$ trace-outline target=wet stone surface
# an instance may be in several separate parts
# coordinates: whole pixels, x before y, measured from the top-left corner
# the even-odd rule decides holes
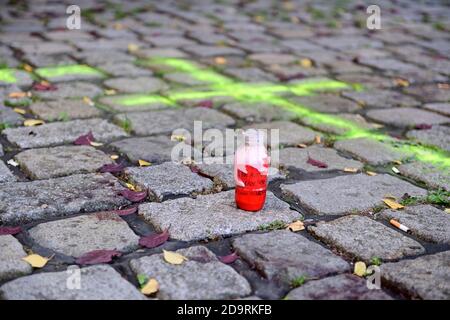
[[[124,171],[129,180],[149,190],[149,196],[151,200],[158,201],[162,201],[166,196],[183,195],[188,195],[196,193],[203,193],[212,189],[214,183],[209,179],[205,178],[193,172],[185,165],[172,162],[165,162],[162,164],[148,167],[134,168],[128,168]]]
[[[402,261],[394,263],[389,263],[381,265],[381,272],[383,280],[396,287],[400,291],[407,293],[410,297],[415,298],[438,300],[448,300],[450,296],[450,283],[449,279],[450,269],[450,251],[446,251],[439,253],[430,255],[426,255],[415,259]]]
[[[81,269],[81,276],[83,280],[83,284],[80,290],[67,290],[67,271],[41,273],[23,277],[7,283],[0,287],[0,295],[7,300],[141,300],[145,298],[136,288],[111,267],[106,265],[100,265],[96,266],[92,266]]]
[[[249,284],[245,278],[240,275],[231,267],[220,262],[214,254],[204,246],[194,246],[187,249],[182,249],[175,251],[189,259],[181,265],[174,265],[167,263],[164,259],[162,254],[157,254],[130,261],[131,269],[137,274],[143,274],[158,281],[160,288],[157,294],[157,298],[165,300],[170,299],[189,299],[193,300],[206,299],[230,299],[244,297],[251,293],[251,289]]]
[[[119,184],[116,178],[109,174],[80,174],[54,179],[29,182],[16,182],[0,184],[0,222],[8,224],[14,224],[38,220],[45,218],[68,215],[80,212],[93,212],[103,210],[112,209],[129,203],[125,199],[116,195],[117,191],[123,189]]]
[[[389,220],[394,219],[406,226],[411,230],[412,234],[428,242],[441,243],[450,244],[450,221],[447,213],[430,205],[419,205],[417,206],[409,206],[400,211],[389,210],[385,210],[378,214],[379,218]]]
[[[13,143],[22,148],[33,148],[59,145],[64,144],[71,144],[80,136],[92,132],[96,141],[101,142],[108,142],[114,139],[122,138],[127,136],[126,132],[121,128],[102,119],[94,119],[84,120],[76,120],[64,122],[57,122],[34,127],[7,128],[2,132],[12,144]]]
[[[290,285],[293,280],[300,277],[313,278],[319,278],[338,273],[349,271],[350,267],[348,263],[328,250],[298,234],[283,230],[260,234],[251,234],[242,236],[235,239],[231,242],[234,248],[238,253],[240,257],[249,263],[254,267],[266,278]]]
[[[21,259],[27,255],[19,241],[11,235],[0,235],[0,281],[6,281],[22,276],[32,273],[32,267],[26,262]]]
[[[210,195],[200,195],[196,199],[184,198],[166,201],[162,203],[150,203],[141,205],[139,209],[139,213],[147,221],[154,225],[160,230],[170,227],[170,232],[171,238],[188,241],[192,240],[212,238],[219,236],[225,236],[243,232],[256,230],[275,221],[280,220],[287,223],[302,217],[298,212],[289,209],[289,205],[277,198],[270,192],[268,192],[265,205],[262,211],[254,212],[250,212],[241,210],[236,208],[234,197],[234,190],[228,191]],[[209,214],[214,210],[214,215]]]
[[[364,174],[359,174],[355,175],[341,176],[333,178],[318,180],[304,181],[289,185],[285,184],[280,186],[284,195],[316,214],[341,215],[357,212],[366,212],[382,204],[382,199],[387,195],[394,196],[400,198],[406,193],[412,196],[422,196],[426,195],[426,191],[400,179],[384,174],[380,174],[372,177]]]
[[[391,300],[392,298],[381,290],[369,290],[365,280],[350,274],[343,274],[327,278],[308,282],[300,287],[289,292],[285,298],[287,300],[356,300]]]
[[[399,259],[408,256],[412,256],[422,254],[425,250],[420,243],[401,234],[400,232],[387,227],[382,224],[364,216],[350,215],[328,222],[320,222],[315,226],[308,227],[308,230],[317,238],[354,258],[368,262],[375,257],[379,258],[383,261],[390,261]]]
[[[106,164],[113,163],[113,160],[107,155],[101,151],[89,146],[58,146],[60,147],[32,149],[24,151],[16,155],[15,158],[24,172],[33,179],[46,179],[74,174],[94,172]]]
[[[117,250],[123,252],[133,251],[138,248],[138,243],[139,237],[133,233],[125,221],[120,218],[117,214],[109,212],[98,212],[90,214],[49,222],[42,223],[28,230],[30,237],[41,246],[69,256],[78,257],[88,252],[95,250]]]

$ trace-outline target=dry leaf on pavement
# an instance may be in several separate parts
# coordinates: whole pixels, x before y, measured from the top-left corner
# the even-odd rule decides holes
[[[153,278],[151,278],[141,289],[141,293],[145,295],[150,295],[157,292],[159,289],[159,284],[157,280]]]
[[[37,268],[43,268],[47,263],[50,259],[46,258],[43,257],[37,254],[32,254],[28,256],[21,259],[23,260],[30,264],[32,267]]]
[[[391,209],[395,210],[399,209],[403,209],[404,207],[404,206],[393,200],[388,198],[384,198],[383,201],[386,205],[388,205]]]
[[[183,262],[187,260],[187,258],[180,254],[175,252],[163,250],[163,256],[165,261],[171,264],[178,265],[182,264]]]

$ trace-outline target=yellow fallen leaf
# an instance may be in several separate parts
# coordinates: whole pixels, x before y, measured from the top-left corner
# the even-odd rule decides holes
[[[171,141],[181,141],[179,142],[186,140],[186,137],[182,135],[171,135]]]
[[[376,172],[370,171],[366,171],[366,174],[370,176],[375,176],[378,174]]]
[[[291,231],[293,232],[300,231],[305,229],[304,224],[302,221],[298,220],[289,224],[286,229]]]
[[[151,164],[151,163],[144,160],[139,159],[138,161],[139,165],[139,166],[143,167],[152,165]]]
[[[41,125],[45,123],[43,120],[37,119],[26,119],[23,124],[28,127],[33,126]]]
[[[32,267],[37,268],[42,268],[46,265],[49,260],[48,258],[45,258],[37,254],[32,254],[22,259],[31,265]]]
[[[258,15],[256,16],[252,19],[256,22],[257,22],[261,23],[264,22],[266,18],[264,16]]]
[[[445,211],[445,212],[450,214],[450,208],[446,208]]]
[[[342,171],[347,172],[354,173],[358,172],[358,168],[351,168],[347,167]]]
[[[309,68],[312,67],[312,61],[310,59],[304,58],[306,59],[301,59],[300,61],[300,65],[305,68]]]
[[[103,145],[103,143],[91,141],[90,144],[90,145],[94,147],[98,147]]]
[[[24,70],[28,72],[32,72],[34,70],[33,67],[28,64],[24,64],[23,67]]]
[[[114,95],[118,92],[116,90],[112,89],[105,89],[104,91],[105,95]]]
[[[109,157],[113,160],[116,160],[120,157],[117,155],[112,155]]]
[[[355,263],[354,268],[354,274],[360,277],[363,277],[366,273],[367,268],[365,263],[360,261],[359,261]]]
[[[317,135],[315,137],[315,142],[316,144],[320,144],[321,142],[321,136]]]
[[[115,23],[113,27],[114,27],[115,30],[120,30],[124,29],[124,28],[123,24],[119,23]]]
[[[133,191],[136,191],[136,187],[132,184],[130,183],[126,183],[124,184],[128,187],[127,188]]]
[[[12,92],[8,94],[9,98],[23,98],[27,96],[27,93],[25,92]]]
[[[384,200],[382,201],[392,209],[395,210],[399,209],[403,209],[404,207],[404,206],[393,200],[388,198],[384,198],[386,199],[382,199]]]
[[[398,165],[401,165],[403,163],[399,160],[395,160],[392,162]]]
[[[157,280],[153,278],[152,277],[141,289],[141,293],[145,295],[150,295],[157,292],[159,289],[159,284]]]
[[[14,112],[24,115],[22,114],[26,114],[26,110],[25,110],[21,108],[17,108],[17,107],[12,110],[14,111],[16,111]]]
[[[297,144],[297,147],[302,148],[307,148],[307,145],[305,144],[299,143],[301,144]]]
[[[85,96],[83,98],[83,102],[88,105],[90,106],[94,106],[94,103],[89,97]]]
[[[227,63],[227,59],[223,57],[216,57],[214,60],[215,63],[219,65],[223,65]]]
[[[409,86],[409,82],[406,80],[399,78],[398,78],[394,79],[394,81],[395,85],[403,87],[407,87]]]
[[[39,83],[45,86],[49,86],[50,84],[48,81],[44,80],[43,80]]]
[[[139,50],[139,46],[133,43],[129,43],[131,44],[128,44],[128,51],[131,52],[135,52]]]
[[[164,258],[165,261],[171,264],[178,265],[182,264],[183,262],[187,260],[187,258],[180,254],[175,252],[163,250],[163,254]]]

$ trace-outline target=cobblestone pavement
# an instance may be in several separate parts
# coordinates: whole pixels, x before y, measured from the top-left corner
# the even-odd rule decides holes
[[[367,30],[365,1],[188,1],[18,1],[0,8],[0,231],[0,241],[0,298],[10,299],[450,299],[450,153],[450,35],[450,8],[437,1],[376,1],[381,9],[381,30]],[[232,165],[171,163],[171,152],[177,142],[171,131],[181,128],[192,130],[194,120],[201,120],[204,128],[280,128],[280,174],[271,178],[265,208],[256,214],[235,209]],[[368,290],[365,278],[353,274],[356,261],[380,266],[381,290]],[[117,250],[110,264],[85,265],[80,258],[95,250]],[[68,30],[66,8],[75,2],[81,9],[81,30]],[[142,238],[169,229],[170,240],[154,248],[144,247]],[[32,268],[23,258],[33,253],[50,259],[43,268]],[[81,288],[68,288],[68,278],[75,265],[81,266]],[[159,283],[159,292],[144,296],[139,286],[152,277]],[[162,251],[175,251],[186,258],[178,266],[167,262]],[[297,232],[286,230],[286,224],[302,219],[306,228]],[[407,234],[390,223],[392,218],[410,229]],[[236,253],[240,258],[229,264],[221,256]],[[91,131],[87,145],[73,144]],[[310,158],[326,164],[325,168],[312,165]],[[132,200],[126,190],[135,188]],[[406,207],[394,211],[397,202]]]

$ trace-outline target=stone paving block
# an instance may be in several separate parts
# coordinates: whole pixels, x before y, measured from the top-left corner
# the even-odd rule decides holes
[[[398,168],[401,174],[407,177],[411,178],[415,180],[424,182],[429,187],[438,189],[440,188],[445,189],[450,191],[450,171],[444,167],[431,164],[428,163],[416,162],[401,164]]]
[[[105,105],[114,111],[121,112],[148,111],[165,109],[172,106],[172,102],[162,97],[149,97],[152,95],[138,94],[127,94],[125,95],[121,95],[105,96],[100,98],[99,101],[100,103]]]
[[[104,210],[115,209],[120,206],[130,203],[122,197],[117,195],[117,192],[123,189],[115,177],[110,174],[79,174],[66,177],[44,180],[28,182],[13,182],[0,184],[0,222],[7,224],[16,224],[48,218],[73,214],[81,212],[92,212]]]
[[[104,83],[106,86],[116,90],[123,93],[150,93],[160,91],[168,88],[168,86],[162,81],[160,79],[148,77],[137,77],[133,78],[114,78],[106,80]]]
[[[200,176],[193,172],[185,165],[172,162],[164,162],[163,164],[146,167],[130,167],[125,170],[125,173],[130,180],[135,184],[141,185],[149,190],[149,198],[156,201],[162,201],[166,196],[183,195],[187,195],[206,192],[211,190],[213,186],[213,182],[209,179]]]
[[[391,286],[395,286],[399,290],[406,293],[413,298],[417,298],[433,300],[448,300],[450,297],[450,251],[445,251],[440,253],[424,256],[410,260],[404,260],[399,262],[383,264],[381,268],[382,281],[388,282]]]
[[[289,49],[298,54],[302,54],[314,52],[323,50],[323,48],[305,39],[291,39],[289,40],[285,40],[280,42],[281,45]]]
[[[358,84],[363,85],[364,88],[371,89],[385,89],[394,87],[395,85],[393,80],[387,77],[383,77],[378,75],[371,74],[357,73],[352,73],[350,74],[339,74],[336,78],[337,80],[342,81],[348,83]]]
[[[195,42],[182,37],[172,36],[161,36],[157,37],[148,37],[148,42],[150,42],[153,46],[158,47],[180,48],[183,48],[187,46],[194,45],[195,45]]]
[[[433,145],[445,150],[450,151],[450,127],[446,126],[434,125],[431,129],[423,130],[412,130],[407,132],[406,135],[409,138],[417,140],[425,144]],[[447,117],[448,121],[446,122],[450,122],[450,117]]]
[[[64,66],[59,66],[43,67],[35,69],[35,73],[51,82],[81,81],[85,80],[89,81],[103,79],[105,76],[102,72],[92,67],[85,65],[62,65]]]
[[[343,96],[352,100],[358,103],[363,106],[368,107],[380,108],[403,107],[415,107],[420,106],[420,102],[409,96],[400,93],[395,91],[381,90],[369,90],[367,91],[350,91],[341,93]]]
[[[21,125],[24,119],[21,115],[13,111],[13,109],[9,107],[6,107],[2,105],[2,101],[0,101],[0,124],[5,124],[11,126],[16,126]]]
[[[341,51],[350,50],[354,50],[365,47],[368,48],[378,48],[383,47],[383,42],[379,41],[367,37],[361,36],[355,36],[349,37],[346,35],[342,35],[340,36],[322,37],[314,39],[314,42],[325,47],[332,49]]]
[[[199,86],[208,84],[208,82],[206,81],[200,80],[198,79],[194,76],[188,73],[180,72],[169,72],[171,73],[167,73],[163,76],[165,80],[181,85],[194,86]]]
[[[450,123],[450,118],[438,114],[423,110],[419,109],[406,107],[401,108],[379,109],[369,110],[366,115],[373,120],[379,122],[389,125],[397,127],[413,127],[420,124],[439,124]]]
[[[139,46],[139,43],[133,39],[133,41],[129,41],[128,39],[98,39],[95,41],[78,41],[75,45],[80,49],[84,51],[97,50],[102,50],[106,52],[115,51],[124,51],[122,52],[128,51],[128,44],[132,43]],[[145,47],[144,45],[139,47]]]
[[[95,250],[117,250],[123,252],[127,252],[132,251],[138,248],[139,237],[132,231],[125,221],[120,218],[117,214],[110,212],[99,212],[55,221],[41,223],[28,231],[32,239],[41,246],[69,256],[78,257],[88,252]]]
[[[391,210],[385,210],[379,213],[377,216],[388,221],[393,218],[410,229],[412,234],[423,240],[435,243],[442,243],[446,244],[450,243],[450,220],[447,213],[430,205],[418,205],[416,206],[408,206],[402,210],[397,211]]]
[[[143,274],[151,278],[155,278],[158,282],[160,286],[157,296],[158,299],[168,300],[177,299],[201,300],[210,299],[230,299],[243,297],[251,294],[251,287],[245,278],[237,273],[233,268],[220,262],[214,254],[204,246],[196,246],[175,251],[185,256],[188,260],[179,265],[173,265],[165,262],[162,254],[157,254],[137,259],[131,260],[130,265],[136,275]]]
[[[295,113],[289,111],[271,104],[269,103],[255,103],[235,102],[230,103],[226,103],[221,109],[234,116],[244,120],[248,122],[267,122],[275,120],[292,120],[298,117]]]
[[[180,50],[173,48],[144,48],[135,53],[140,57],[143,58],[159,58],[163,57],[170,58],[185,58],[187,55],[183,52]]]
[[[64,122],[56,122],[33,127],[8,128],[2,131],[9,141],[17,145],[22,148],[31,148],[53,146],[69,143],[73,143],[79,136],[84,135],[91,131],[96,141],[101,142],[108,142],[112,140],[122,138],[127,136],[126,132],[121,128],[102,119],[93,118],[86,120],[75,120]]]
[[[313,118],[308,117],[304,117],[300,119],[302,123],[312,128],[323,132],[332,134],[337,135],[344,135],[352,129],[346,126],[340,126],[319,121]],[[370,130],[373,129],[377,129],[380,125],[370,122],[366,121],[364,117],[358,114],[344,113],[340,113],[334,116],[344,119],[346,124],[352,123],[362,129],[366,129]]]
[[[301,105],[306,107],[320,112],[331,113],[338,113],[353,112],[359,110],[360,108],[356,103],[344,98],[334,94],[319,94],[321,95],[309,96],[305,96],[295,97],[290,100]]]
[[[66,271],[39,273],[17,279],[7,283],[0,287],[0,295],[7,300],[144,300],[145,298],[137,289],[110,266],[106,265],[99,265],[81,268],[81,289],[73,290],[68,290],[67,283],[69,273]]]
[[[134,138],[130,138],[114,142],[110,145],[115,148],[120,152],[125,154],[133,162],[138,162],[138,160],[145,160],[154,163],[160,163],[170,161],[173,148],[180,142],[176,141],[172,141],[168,135],[161,135],[157,136]]]
[[[270,65],[265,68],[272,73],[281,81],[286,81],[291,82],[297,80],[295,79],[324,76],[328,75],[325,70],[314,67],[303,67],[300,65]]]
[[[101,151],[89,146],[58,146],[60,147],[32,149],[23,151],[15,156],[15,160],[19,163],[20,167],[27,175],[33,179],[46,179],[75,174],[95,172],[105,164],[115,163],[110,157]]]
[[[407,157],[407,155],[401,152],[392,146],[370,138],[355,138],[357,139],[340,140],[335,143],[334,146],[337,150],[347,153],[362,161],[366,162],[372,165],[383,165],[387,164],[396,160],[401,160]]]
[[[11,172],[3,161],[0,160],[0,183],[11,182],[16,181],[17,179],[12,172]]]
[[[349,271],[350,267],[347,262],[327,249],[316,243],[309,240],[303,236],[286,230],[280,230],[267,233],[259,234],[249,234],[236,238],[232,241],[232,245],[242,259],[258,270],[265,278],[289,284],[295,279],[302,276],[309,278],[320,278],[339,273],[343,273]]]
[[[55,66],[68,65],[76,64],[76,61],[66,54],[49,55],[41,54],[25,54],[23,58],[25,60],[29,63],[37,67]]]
[[[336,150],[329,148],[325,148],[318,146],[312,146],[307,148],[285,148],[281,149],[279,154],[281,166],[287,168],[291,167],[309,172],[315,172],[333,170],[344,170],[344,168],[349,168],[361,170],[363,166],[361,162],[341,157]],[[325,168],[321,168],[314,166],[307,162],[309,158],[325,163],[329,167]]]
[[[277,81],[277,78],[269,73],[264,72],[260,69],[252,67],[247,67],[249,68],[229,68],[225,70],[225,73],[229,74],[231,76],[236,78],[241,81],[250,82],[272,82]]]
[[[21,87],[27,87],[31,85],[33,81],[30,74],[27,72],[21,70],[13,69],[8,69],[10,68],[4,69],[0,68],[0,87],[15,84]]]
[[[48,55],[68,53],[70,54],[74,49],[69,45],[64,43],[52,42],[33,42],[31,43],[24,43],[20,46],[20,50],[26,53],[31,53]]]
[[[199,57],[205,57],[223,55],[242,55],[245,53],[244,52],[238,49],[230,47],[221,47],[202,45],[190,45],[192,46],[188,46],[181,48],[185,51],[191,54],[195,55]]]
[[[57,100],[71,98],[76,98],[80,99],[84,97],[94,98],[99,95],[103,92],[101,88],[94,84],[85,82],[81,82],[75,81],[76,82],[64,83],[59,83],[55,85],[58,90],[52,91],[33,91],[33,95],[37,96],[43,99],[50,100]]]
[[[400,199],[406,192],[411,196],[424,196],[427,194],[426,190],[417,187],[409,183],[389,175],[384,174],[380,174],[376,176],[370,176],[363,174],[349,175],[326,179],[307,181],[303,181],[293,184],[280,186],[284,195],[316,214],[323,215],[342,215],[354,212],[365,212],[383,204],[382,199],[387,195],[394,196]]]
[[[139,67],[130,62],[119,62],[115,61],[107,62],[105,64],[104,60],[103,63],[97,65],[98,68],[103,71],[114,77],[129,77],[152,76],[153,73],[150,70]]]
[[[289,205],[277,198],[268,190],[265,206],[260,212],[250,212],[241,210],[236,208],[234,197],[234,190],[229,191],[208,195],[200,195],[196,199],[186,198],[171,200],[161,203],[152,203],[144,204],[139,207],[139,213],[143,216],[145,220],[153,224],[157,229],[162,230],[170,226],[170,233],[172,238],[185,241],[213,238],[219,236],[226,236],[244,232],[257,230],[258,228],[271,223],[277,220],[288,222],[301,218],[301,215],[297,212],[289,209]],[[210,212],[214,212],[213,216]]]
[[[113,51],[97,50],[93,50],[85,51],[75,53],[74,56],[79,59],[86,62],[88,65],[92,65],[97,66],[101,69],[100,65],[105,64],[112,64],[116,63],[119,65],[124,62],[131,62],[135,60],[133,56],[120,51]],[[75,31],[71,30],[70,32]]]
[[[15,278],[29,274],[32,272],[32,267],[26,262],[21,259],[27,256],[27,255],[19,241],[11,235],[2,235],[0,238],[0,281],[8,281]]]
[[[307,144],[314,142],[315,138],[319,134],[308,128],[299,125],[295,123],[287,121],[275,121],[271,122],[248,125],[242,128],[247,129],[251,128],[256,129],[263,129],[268,130],[267,133],[270,137],[270,130],[274,129],[279,131],[279,144],[287,146],[295,146],[300,143]],[[268,136],[264,135],[264,139],[266,144],[271,142],[270,138],[267,142],[267,137]]]
[[[414,86],[408,87],[404,89],[405,92],[412,95],[417,96],[421,101],[426,102],[450,102],[450,90],[444,88],[440,88],[437,84],[429,84],[428,85]]]
[[[428,110],[440,113],[447,116],[450,116],[450,103],[427,103],[423,105],[423,108]]]
[[[404,257],[413,256],[425,253],[424,247],[418,242],[405,236],[400,232],[387,227],[382,224],[364,216],[354,215],[350,215],[328,222],[320,222],[315,226],[309,226],[308,231],[325,243],[354,258],[362,260],[368,263],[371,259],[375,257],[379,258],[383,261],[390,261],[400,259]]]
[[[4,154],[3,147],[0,143],[0,156],[3,156]]]
[[[256,54],[249,55],[248,58],[249,59],[253,61],[261,63],[265,65],[279,64],[281,65],[285,64],[289,64],[297,61],[298,59],[296,56],[288,54],[276,53],[254,53]]]
[[[80,119],[91,118],[101,116],[102,112],[98,109],[93,106],[87,104],[81,100],[71,100],[66,99],[62,100],[32,103],[29,109],[41,119],[48,121],[53,121],[75,119]]]
[[[152,135],[166,133],[170,133],[174,130],[179,129],[184,129],[188,130],[192,129],[194,125],[194,121],[202,121],[202,129],[213,128],[221,129],[234,124],[235,122],[231,117],[215,110],[197,107],[195,108],[171,110],[167,110],[148,112],[136,112],[116,115],[114,119],[117,121],[122,122],[128,120],[131,124],[132,130],[138,135]]]
[[[392,300],[392,298],[381,290],[369,290],[365,280],[355,275],[349,274],[343,274],[314,281],[310,281],[299,287],[289,292],[285,298],[287,300]]]

